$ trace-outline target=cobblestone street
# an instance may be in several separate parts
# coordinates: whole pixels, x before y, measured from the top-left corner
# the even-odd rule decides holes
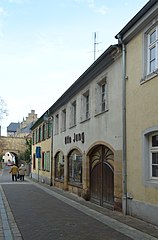
[[[31,240],[70,240],[74,239],[78,240],[82,239],[83,240],[101,240],[105,239],[110,240],[128,239],[143,240],[149,239],[153,240],[158,239],[158,228],[154,226],[130,217],[125,217],[120,213],[114,212],[110,210],[104,209],[71,194],[55,188],[33,182],[29,178],[24,182],[12,182],[11,177],[8,173],[8,167],[3,170],[0,175],[1,189],[1,196],[0,200],[1,212],[1,226],[0,239],[7,240],[17,239]]]

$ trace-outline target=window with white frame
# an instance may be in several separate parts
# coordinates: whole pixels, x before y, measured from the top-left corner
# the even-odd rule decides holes
[[[59,132],[59,114],[56,114],[55,117],[55,134],[58,134]]]
[[[90,117],[90,99],[89,90],[87,90],[81,97],[81,121],[84,121],[89,119]]]
[[[158,26],[154,27],[148,34],[148,74],[153,73],[158,67]]]
[[[61,120],[61,130],[63,133],[66,129],[66,109],[63,109],[61,115],[62,119]]]
[[[157,179],[158,181],[158,133],[156,134],[151,135],[149,139],[150,139],[150,178],[153,179]]]
[[[108,109],[108,88],[106,79],[103,79],[103,80],[98,83],[97,82],[96,91],[96,114],[98,114],[104,112]]]
[[[70,112],[70,127],[72,127],[76,125],[76,99],[75,101],[71,103]]]

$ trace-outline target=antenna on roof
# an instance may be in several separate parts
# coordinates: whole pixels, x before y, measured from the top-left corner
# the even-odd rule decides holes
[[[100,43],[101,42],[97,42],[97,34],[98,33],[94,32],[94,62],[96,59],[96,45]],[[98,50],[98,52],[99,52],[99,51]]]

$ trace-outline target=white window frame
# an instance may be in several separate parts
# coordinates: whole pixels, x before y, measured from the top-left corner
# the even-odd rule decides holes
[[[148,36],[147,39],[147,54],[148,56],[147,60],[148,58],[147,67],[147,74],[150,74],[155,72],[158,68],[158,26],[155,27],[149,32],[147,36]],[[151,42],[151,37],[154,32],[155,32],[155,39],[152,41]],[[155,52],[154,57],[151,57],[151,52],[154,48],[155,49],[154,54]],[[154,65],[152,68],[152,64],[154,63]]]
[[[61,117],[62,117],[61,122],[62,120],[61,125],[61,132],[67,131],[66,130],[66,108],[62,110]]]
[[[90,119],[90,97],[89,90],[87,90],[83,95],[82,93],[81,100],[81,121],[85,121]]]
[[[105,78],[103,79],[97,83],[96,90],[96,108],[95,113],[98,114],[102,113],[108,110],[108,86],[107,79]]]
[[[154,149],[151,149],[151,137],[154,135],[158,135],[158,125],[150,128],[148,128],[142,132],[142,167],[143,169],[142,174],[142,178],[144,185],[148,187],[152,187],[154,186],[158,187],[158,178],[156,177],[153,178],[151,172],[151,151]]]
[[[155,153],[157,153],[158,155],[158,146],[152,146],[152,137],[154,136],[158,136],[158,133],[155,133],[149,136],[149,140],[150,150],[149,149],[150,153],[150,179],[153,179],[158,180],[158,176],[156,177],[153,176],[152,172],[153,166],[156,166],[154,165],[158,166],[158,162],[157,164],[153,164],[152,154]]]
[[[77,111],[76,113],[77,109],[77,101],[75,100],[71,103],[70,110],[70,128],[76,126],[77,121],[76,117]]]

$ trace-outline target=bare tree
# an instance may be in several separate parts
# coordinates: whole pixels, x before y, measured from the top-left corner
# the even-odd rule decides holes
[[[7,105],[4,100],[0,97],[0,122],[2,120],[4,115],[7,116],[8,114]]]

